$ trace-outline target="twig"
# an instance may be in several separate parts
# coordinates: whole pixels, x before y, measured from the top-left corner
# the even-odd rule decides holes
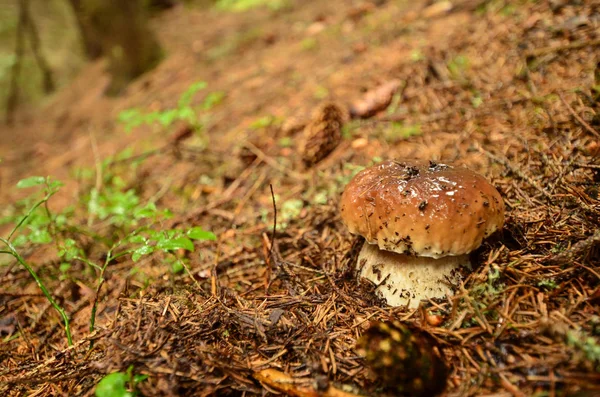
[[[572,116],[588,131],[597,137],[600,138],[600,133],[598,132],[592,127],[576,113],[572,107],[568,104],[561,93],[557,93],[562,102],[567,108],[567,109]]]
[[[575,158],[573,157],[572,159],[567,162],[563,168],[559,171],[557,176],[551,185],[549,189],[550,194],[554,194],[555,191],[558,185],[562,183],[562,181],[566,174],[570,171],[572,167],[575,162]],[[552,164],[548,161],[547,165],[551,165]]]
[[[102,167],[102,163],[98,152],[97,143],[96,139],[94,134],[90,130],[89,134],[90,138],[90,143],[94,159],[95,169],[96,171],[94,188],[96,193],[96,198],[92,193],[91,200],[96,200],[100,192],[102,185],[103,178]],[[94,211],[89,211],[87,223],[88,227],[91,227],[93,223],[95,215]]]
[[[600,169],[600,164],[590,164],[580,163],[576,162],[578,163],[573,163],[573,165],[580,168],[595,169]]]
[[[277,213],[276,202],[273,188],[272,184],[269,184],[272,200],[274,214],[273,225],[273,230],[271,238],[271,247],[268,255],[272,255],[275,240],[277,221]]]
[[[117,159],[113,160],[107,164],[107,167],[111,167],[123,163],[127,163],[137,161],[141,161],[156,155],[162,154],[169,150],[172,146],[172,144],[167,144],[155,149],[132,156],[121,159]]]
[[[525,174],[518,168],[514,167],[508,160],[495,155],[479,146],[476,147],[480,152],[484,154],[492,160],[501,164],[510,170],[512,173],[528,183],[537,190],[545,196],[548,200],[554,200],[551,194],[537,184],[532,178]]]
[[[267,155],[256,146],[250,142],[245,142],[244,145],[246,147],[255,155],[261,160],[273,168],[281,172],[290,177],[303,181],[307,179],[307,176],[304,175],[289,169],[283,166],[271,157]]]
[[[8,239],[0,238],[0,241],[10,250],[10,254],[23,266],[36,282],[36,283],[48,301],[59,314],[63,320],[65,333],[67,338],[67,342],[69,346],[73,345],[72,337],[70,327],[70,320],[64,309],[56,302],[43,283],[35,271],[24,259],[17,251],[16,249]]]
[[[270,247],[267,253],[265,258],[267,266],[267,270],[265,276],[265,289],[268,294],[268,287],[270,283],[272,271],[273,253],[275,242],[276,231],[277,223],[277,210],[275,197],[274,190],[272,184],[269,184],[272,199],[273,209],[273,230],[271,236]]]
[[[544,47],[535,49],[525,52],[525,57],[537,57],[551,53],[583,48],[590,46],[600,46],[600,38],[595,40],[587,41],[579,41],[570,43],[565,45]]]

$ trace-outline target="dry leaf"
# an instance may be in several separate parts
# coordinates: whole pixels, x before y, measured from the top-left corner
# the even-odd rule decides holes
[[[367,118],[386,108],[390,103],[395,93],[402,85],[402,81],[395,79],[383,84],[373,90],[368,91],[361,100],[354,103],[350,106],[350,115],[355,118]]]

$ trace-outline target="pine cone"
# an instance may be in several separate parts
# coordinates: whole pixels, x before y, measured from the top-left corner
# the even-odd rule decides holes
[[[341,140],[342,134],[342,128],[345,118],[345,114],[341,107],[333,103],[326,103],[318,108],[311,120],[304,129],[299,149],[303,163],[308,168],[313,166],[325,158],[337,147]]]
[[[436,396],[443,392],[446,386],[448,370],[444,362],[444,358],[432,336],[417,328],[395,321],[373,323],[358,341],[357,346],[358,353],[365,357],[365,361],[381,382],[384,387],[394,395],[423,396]]]

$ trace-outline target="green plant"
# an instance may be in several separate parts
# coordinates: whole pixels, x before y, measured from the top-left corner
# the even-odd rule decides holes
[[[62,317],[69,346],[72,342],[68,316],[60,305],[53,298],[36,272],[17,251],[17,246],[32,245],[54,244],[61,262],[58,268],[61,278],[68,278],[74,263],[79,262],[87,265],[89,272],[96,280],[96,298],[93,303],[89,324],[90,331],[94,331],[98,300],[108,267],[118,259],[128,255],[135,263],[145,256],[157,253],[167,255],[170,259],[173,270],[185,269],[190,273],[185,263],[178,253],[181,250],[194,251],[193,240],[215,240],[217,236],[199,227],[194,227],[187,230],[171,229],[161,229],[157,226],[163,220],[172,216],[168,210],[159,210],[154,202],[142,200],[133,188],[128,188],[125,182],[109,170],[108,163],[104,162],[100,172],[105,176],[88,193],[83,195],[79,205],[74,208],[68,208],[55,214],[50,211],[47,202],[62,186],[60,182],[41,177],[34,177],[23,179],[16,186],[20,188],[42,187],[42,198],[38,191],[18,203],[16,212],[2,218],[2,223],[14,223],[15,226],[7,238],[0,238],[0,242],[7,246],[0,253],[11,255],[25,268],[36,282],[48,300]],[[96,259],[91,259],[82,245],[82,241],[91,238],[99,246],[107,247],[101,263]],[[76,214],[86,216],[88,221],[86,226],[73,221]],[[26,212],[24,216],[18,215],[18,208]]]
[[[29,209],[25,215],[20,219],[6,238],[0,238],[0,243],[4,244],[6,250],[0,250],[0,253],[13,256],[19,264],[23,266],[35,281],[48,301],[59,314],[63,320],[65,332],[69,346],[73,345],[70,327],[69,318],[64,309],[55,300],[49,292],[35,270],[25,260],[19,253],[16,247],[11,241],[12,237],[29,221],[34,218],[33,215],[42,206],[48,218],[51,216],[47,206],[48,201],[58,190],[61,185],[59,181],[53,181],[48,178],[40,177],[31,177],[18,181],[17,188],[28,188],[42,185],[44,187],[43,192],[43,197],[35,202]],[[34,241],[46,241],[51,238],[48,232],[42,233],[44,229],[36,227],[30,235]]]
[[[283,137],[278,140],[278,145],[283,148],[288,148],[293,146],[293,139],[291,138],[292,137],[287,136]]]
[[[558,288],[558,286],[554,280],[550,279],[543,279],[537,283],[537,286],[541,288],[543,290],[552,290]]]
[[[108,169],[109,163],[104,163],[102,171],[104,179],[100,187],[92,187],[89,194],[83,196],[82,204],[87,208],[88,226],[92,226],[95,219],[108,223],[113,230],[106,236],[97,236],[107,247],[107,251],[104,261],[101,265],[94,264],[85,257],[75,241],[70,239],[63,240],[59,254],[68,261],[76,259],[88,264],[99,271],[96,292],[96,297],[100,293],[105,277],[105,272],[110,264],[121,257],[129,256],[136,263],[144,257],[158,252],[169,255],[175,265],[188,269],[176,252],[180,250],[194,251],[194,246],[192,240],[216,240],[216,236],[212,233],[204,230],[200,227],[194,227],[186,231],[175,229],[156,229],[154,225],[160,225],[160,222],[171,217],[171,212],[167,210],[159,210],[152,200],[144,202],[133,188],[128,188],[123,179]],[[94,330],[97,305],[97,299],[92,308],[92,314],[90,320],[90,331]]]
[[[507,4],[507,2],[502,0],[487,0],[478,5],[475,11],[477,15],[484,15],[488,13],[493,14],[498,14],[507,17],[512,15],[516,13],[517,9],[515,4]]]
[[[174,256],[174,260],[187,270],[191,278],[191,273],[179,256],[177,256],[176,251],[181,250],[194,251],[194,246],[192,240],[216,240],[216,236],[213,233],[206,231],[199,227],[195,227],[185,231],[181,231],[176,229],[164,230],[154,230],[148,227],[144,226],[132,232],[122,239],[116,242],[108,251],[103,265],[99,267],[100,273],[98,279],[96,291],[96,298],[100,294],[101,288],[105,280],[105,273],[109,265],[118,258],[131,254],[131,258],[135,263],[143,257],[157,252],[161,252]],[[98,300],[96,299],[93,304],[90,322],[90,332],[94,331]]]
[[[391,122],[383,131],[383,137],[386,141],[391,143],[395,143],[403,139],[406,139],[413,136],[418,136],[422,134],[421,128],[419,124],[405,124],[401,122]]]
[[[329,91],[326,87],[318,85],[315,89],[313,96],[315,99],[322,100],[328,97],[329,95]]]
[[[342,126],[342,137],[345,139],[350,139],[354,138],[354,136],[355,132],[359,132],[363,125],[363,122],[360,120],[350,120]]]
[[[473,107],[475,109],[479,107],[483,104],[483,99],[480,94],[479,92],[475,92],[473,97],[471,99],[471,103]]]
[[[467,56],[462,55],[458,55],[452,59],[447,63],[447,67],[449,71],[452,78],[456,80],[464,80],[467,72],[470,66],[470,62]]]
[[[410,56],[411,61],[416,62],[417,62],[421,61],[425,59],[425,57],[423,53],[420,49],[415,49],[411,51]]]
[[[566,334],[566,341],[568,345],[574,347],[578,349],[585,355],[586,359],[592,362],[595,367],[596,371],[600,371],[600,343],[598,343],[597,339],[584,333],[580,331],[569,330]]]
[[[139,395],[137,388],[137,385],[149,377],[146,375],[133,374],[133,366],[130,366],[127,370],[127,372],[116,372],[108,374],[101,379],[96,386],[95,393],[95,397],[133,397]]]
[[[249,127],[254,130],[258,130],[267,128],[273,126],[279,126],[283,123],[283,119],[274,115],[265,115],[255,120],[251,123]]]
[[[285,201],[278,207],[277,218],[277,230],[282,231],[288,226],[289,222],[295,219],[300,216],[301,212],[304,207],[304,203],[302,199],[293,198]],[[264,223],[268,224],[269,211],[263,208],[261,211],[261,218]],[[276,194],[275,199],[276,203],[279,203],[280,196]],[[272,228],[272,224],[270,227]]]
[[[197,92],[206,88],[207,84],[202,81],[192,84],[181,96],[175,108],[150,112],[144,112],[139,109],[135,108],[128,109],[120,112],[118,116],[118,121],[124,124],[124,128],[128,132],[135,128],[145,124],[149,125],[158,124],[164,127],[168,127],[177,121],[183,121],[188,123],[196,133],[202,132],[205,122],[204,118],[199,116],[191,102]],[[221,103],[225,96],[225,93],[218,91],[207,94],[203,101],[198,107],[201,111],[207,111]]]
[[[318,48],[318,42],[316,38],[312,37],[308,37],[308,38],[303,39],[300,44],[302,50],[305,51],[309,51],[314,50]]]

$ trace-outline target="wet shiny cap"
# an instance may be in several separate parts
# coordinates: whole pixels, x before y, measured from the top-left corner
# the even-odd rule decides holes
[[[466,254],[478,248],[484,239],[504,225],[504,205],[501,195],[484,177],[468,169],[441,163],[414,161],[386,161],[359,172],[346,187],[341,199],[341,218],[352,234],[361,234],[370,244],[376,244],[383,250],[436,258]]]

